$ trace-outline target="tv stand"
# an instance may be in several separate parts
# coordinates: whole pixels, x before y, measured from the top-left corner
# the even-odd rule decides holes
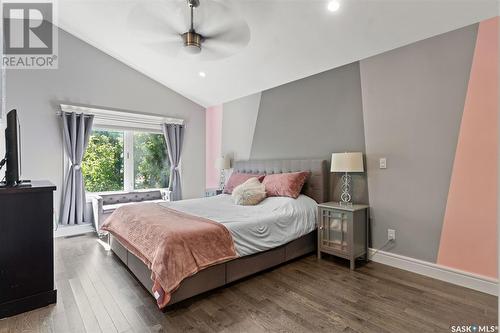
[[[0,187],[0,242],[1,246],[0,257],[0,318],[11,316],[51,304],[56,302],[57,292],[54,287],[54,260],[53,237],[53,191],[57,188],[48,181],[34,181],[30,184],[22,184],[11,187]]]
[[[7,186],[6,182],[2,181],[1,183],[0,181],[0,188],[23,188],[30,187],[32,186],[31,181],[32,180],[21,180],[16,184],[12,186]]]

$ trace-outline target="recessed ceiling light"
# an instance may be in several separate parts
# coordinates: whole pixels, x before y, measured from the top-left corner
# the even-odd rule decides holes
[[[205,78],[206,77],[206,73],[202,71],[201,71],[198,73],[200,77]]]
[[[333,12],[337,11],[340,7],[340,3],[337,1],[331,1],[328,3],[328,7],[327,7],[329,11]]]

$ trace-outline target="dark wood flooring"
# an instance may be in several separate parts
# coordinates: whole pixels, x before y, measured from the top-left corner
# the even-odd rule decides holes
[[[111,252],[106,251],[93,234],[56,240],[56,286],[58,290],[58,304],[0,321],[0,333],[15,332],[239,332],[450,332],[450,324],[497,324],[497,298],[492,296],[375,263],[369,263],[352,272],[348,269],[348,265],[330,258],[319,261],[312,255],[179,304],[165,313],[158,310],[153,299]]]

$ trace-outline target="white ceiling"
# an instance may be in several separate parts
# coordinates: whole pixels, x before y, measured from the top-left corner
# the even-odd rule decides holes
[[[326,10],[328,1],[310,0],[200,0],[203,7],[203,1],[220,1],[232,9],[230,15],[241,16],[250,28],[250,42],[234,55],[219,60],[203,61],[196,57],[182,53],[176,56],[163,54],[150,48],[140,38],[147,38],[134,16],[134,10],[138,5],[155,7],[170,1],[179,6],[184,4],[183,0],[59,0],[59,11],[58,26],[192,100],[204,106],[216,105],[374,55],[404,45],[477,22],[498,15],[497,2],[493,0],[339,0],[341,7],[336,13]],[[210,17],[213,23],[224,19],[216,14]],[[157,25],[154,35],[161,35],[163,28]],[[198,76],[200,71],[207,73],[205,78]]]

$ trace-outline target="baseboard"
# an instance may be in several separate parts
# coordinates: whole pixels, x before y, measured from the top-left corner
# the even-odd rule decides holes
[[[63,237],[75,236],[78,235],[93,232],[95,232],[94,224],[90,223],[84,223],[86,224],[74,225],[58,225],[58,229],[54,231],[54,238]]]
[[[370,256],[372,261],[380,263],[422,275],[440,280],[472,289],[493,295],[498,296],[498,280],[493,278],[483,276],[424,261],[384,251],[377,251],[374,249],[370,249]]]

